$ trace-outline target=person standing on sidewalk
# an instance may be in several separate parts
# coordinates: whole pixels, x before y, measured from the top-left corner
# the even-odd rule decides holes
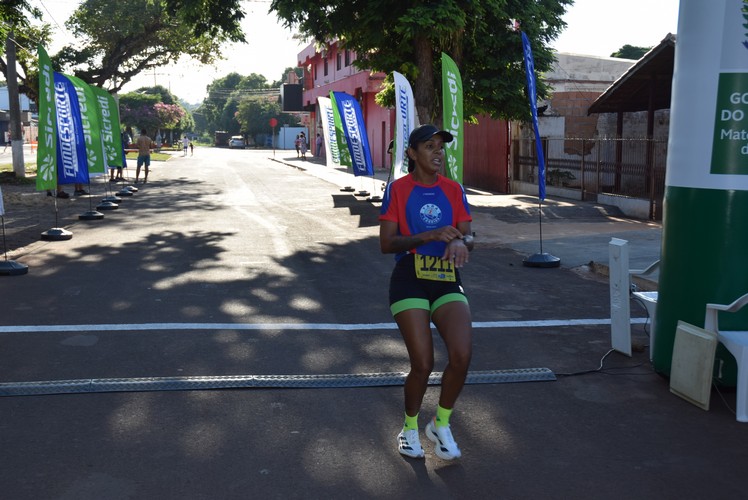
[[[316,145],[315,155],[316,157],[321,158],[323,155],[323,140],[320,134],[321,133],[317,133],[315,147]]]
[[[306,160],[306,153],[308,149],[308,146],[306,137],[303,131],[300,134],[300,152],[302,160]]]
[[[143,183],[146,184],[149,172],[151,150],[154,146],[152,139],[147,135],[147,131],[143,128],[140,132],[140,135],[136,141],[136,145],[138,149],[138,155],[136,169],[135,183],[138,182],[141,166],[145,166]]]
[[[441,175],[445,160],[444,143],[454,140],[450,133],[428,124],[414,129],[410,135],[408,148],[409,174],[389,184],[385,192],[380,215],[380,244],[382,253],[395,253],[396,264],[390,279],[389,294],[390,309],[402,335],[409,355],[410,367],[404,388],[405,423],[397,437],[399,453],[409,457],[418,458],[425,456],[419,439],[418,417],[434,363],[434,349],[429,322],[434,323],[447,348],[448,362],[444,370],[436,416],[426,425],[425,434],[434,444],[437,457],[448,460],[460,457],[461,453],[451,434],[449,418],[466,379],[472,352],[472,330],[470,309],[462,286],[459,269],[467,263],[472,245],[471,217],[465,193],[461,185]]]

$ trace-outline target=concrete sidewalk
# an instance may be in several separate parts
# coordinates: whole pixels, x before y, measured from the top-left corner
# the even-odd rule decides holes
[[[505,246],[527,256],[537,253],[548,253],[561,259],[561,267],[587,269],[603,276],[608,276],[610,239],[617,238],[628,241],[629,247],[630,269],[644,269],[660,258],[662,225],[658,222],[633,219],[624,215],[618,208],[597,203],[546,197],[542,204],[542,218],[538,214],[538,198],[520,194],[499,194],[482,191],[465,186],[474,219],[473,229],[476,234],[476,246]],[[344,188],[351,187],[356,191],[365,190],[372,196],[381,195],[388,178],[387,170],[376,170],[373,178],[356,178],[349,169],[327,167],[321,158],[309,157],[305,160],[291,156],[292,152],[280,151],[274,159]],[[636,280],[642,288],[656,290],[658,276],[656,272],[645,278]],[[356,196],[364,202],[368,196]]]

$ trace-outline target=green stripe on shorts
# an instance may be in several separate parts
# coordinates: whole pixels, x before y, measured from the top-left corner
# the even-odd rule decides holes
[[[393,317],[397,314],[406,310],[415,309],[421,309],[429,311],[429,304],[428,300],[420,298],[408,298],[396,302],[390,306],[391,314],[392,312]]]
[[[467,297],[465,295],[458,293],[450,293],[442,296],[435,301],[431,307],[430,312],[432,313],[441,306],[447,303],[454,302],[459,302],[468,303]]]

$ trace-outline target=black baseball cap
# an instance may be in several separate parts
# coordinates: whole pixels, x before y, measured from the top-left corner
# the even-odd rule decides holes
[[[452,134],[444,130],[440,130],[432,124],[424,124],[414,129],[409,136],[409,147],[413,147],[415,148],[418,143],[427,141],[436,135],[439,135],[445,143],[450,142],[453,140]]]

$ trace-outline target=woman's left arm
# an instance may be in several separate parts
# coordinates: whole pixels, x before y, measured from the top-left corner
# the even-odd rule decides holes
[[[457,228],[462,235],[462,238],[456,238],[449,242],[441,259],[454,261],[455,267],[463,267],[469,260],[469,253],[472,248],[472,242],[468,245],[468,241],[465,241],[465,237],[468,236],[472,239],[471,225],[470,221],[465,221],[458,223]]]

